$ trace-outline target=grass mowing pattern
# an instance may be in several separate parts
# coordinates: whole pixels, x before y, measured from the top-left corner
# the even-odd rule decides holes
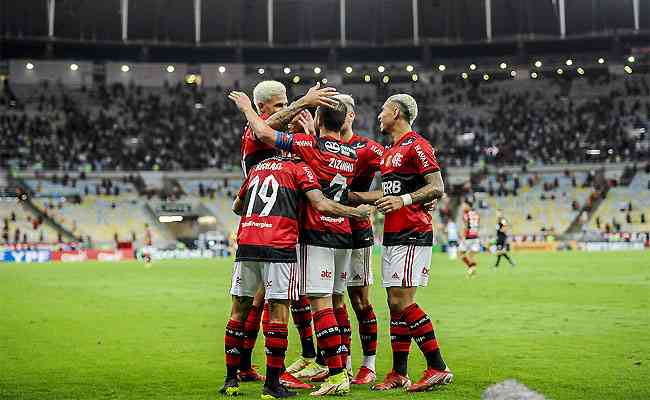
[[[223,332],[230,308],[229,294],[231,261],[157,261],[150,270],[135,262],[112,263],[0,264],[0,399],[214,399],[224,377]],[[494,256],[480,256],[478,277],[468,280],[459,261],[451,262],[444,256],[435,254],[429,287],[419,290],[418,302],[434,321],[444,357],[456,375],[455,383],[432,393],[411,396],[444,399],[478,399],[486,386],[512,377],[554,399],[650,399],[650,252],[621,253],[514,253],[518,266],[513,270],[505,263],[493,271]],[[383,377],[391,364],[385,291],[377,284],[371,293],[379,320],[378,374]],[[354,386],[351,397],[360,399],[397,398],[404,392],[378,393]],[[422,355],[413,343],[409,372],[417,380],[425,364]],[[299,339],[291,324],[287,364],[298,355]],[[260,385],[243,384],[244,399],[259,399]],[[356,368],[361,355],[353,312],[353,360]],[[263,337],[260,333],[254,355],[254,363],[264,366]],[[378,259],[374,266],[378,278]]]

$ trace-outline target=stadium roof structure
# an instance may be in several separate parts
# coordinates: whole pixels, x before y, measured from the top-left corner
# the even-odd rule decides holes
[[[80,58],[98,60],[217,62],[270,62],[290,59],[308,62],[346,62],[376,60],[426,59],[432,54],[436,57],[461,57],[469,52],[477,56],[498,56],[516,54],[536,54],[584,51],[626,51],[630,48],[647,46],[650,41],[650,0],[321,0],[317,2],[305,0],[111,0],[100,2],[89,0],[24,0],[1,2],[0,7],[0,58]]]

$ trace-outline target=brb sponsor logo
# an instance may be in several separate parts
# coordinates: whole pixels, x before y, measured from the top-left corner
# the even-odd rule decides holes
[[[321,270],[321,276],[320,274],[321,279],[326,280],[331,280],[332,278],[332,272],[327,270]]]
[[[399,181],[384,181],[386,182],[382,182],[382,186],[384,195],[387,195],[398,194],[401,192],[402,188],[402,183]]]

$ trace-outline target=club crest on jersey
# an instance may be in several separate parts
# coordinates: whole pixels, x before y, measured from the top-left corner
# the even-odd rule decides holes
[[[403,146],[407,146],[413,143],[416,139],[415,137],[411,137],[407,139],[400,145]]]
[[[403,155],[399,152],[395,154],[392,159],[392,166],[395,167],[400,167],[402,164]]]

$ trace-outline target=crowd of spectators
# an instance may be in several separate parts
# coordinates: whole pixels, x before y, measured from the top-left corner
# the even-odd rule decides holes
[[[95,170],[154,170],[235,169],[239,164],[239,146],[243,123],[242,116],[226,98],[224,88],[199,90],[194,86],[181,85],[151,90],[136,86],[111,85],[69,91],[59,85],[43,83],[37,89],[16,93],[6,80],[0,102],[0,167],[76,169]],[[648,156],[648,121],[650,117],[650,88],[648,76],[622,77],[604,76],[590,80],[553,79],[538,81],[511,81],[480,83],[465,81],[441,84],[414,84],[409,90],[419,102],[420,113],[415,128],[431,141],[443,162],[449,166],[473,166],[488,163],[503,165],[548,164],[568,162],[641,160]],[[390,86],[377,86],[373,95],[359,96],[359,131],[373,135],[376,129],[376,115],[384,99],[398,89]],[[585,85],[594,95],[583,95]]]

